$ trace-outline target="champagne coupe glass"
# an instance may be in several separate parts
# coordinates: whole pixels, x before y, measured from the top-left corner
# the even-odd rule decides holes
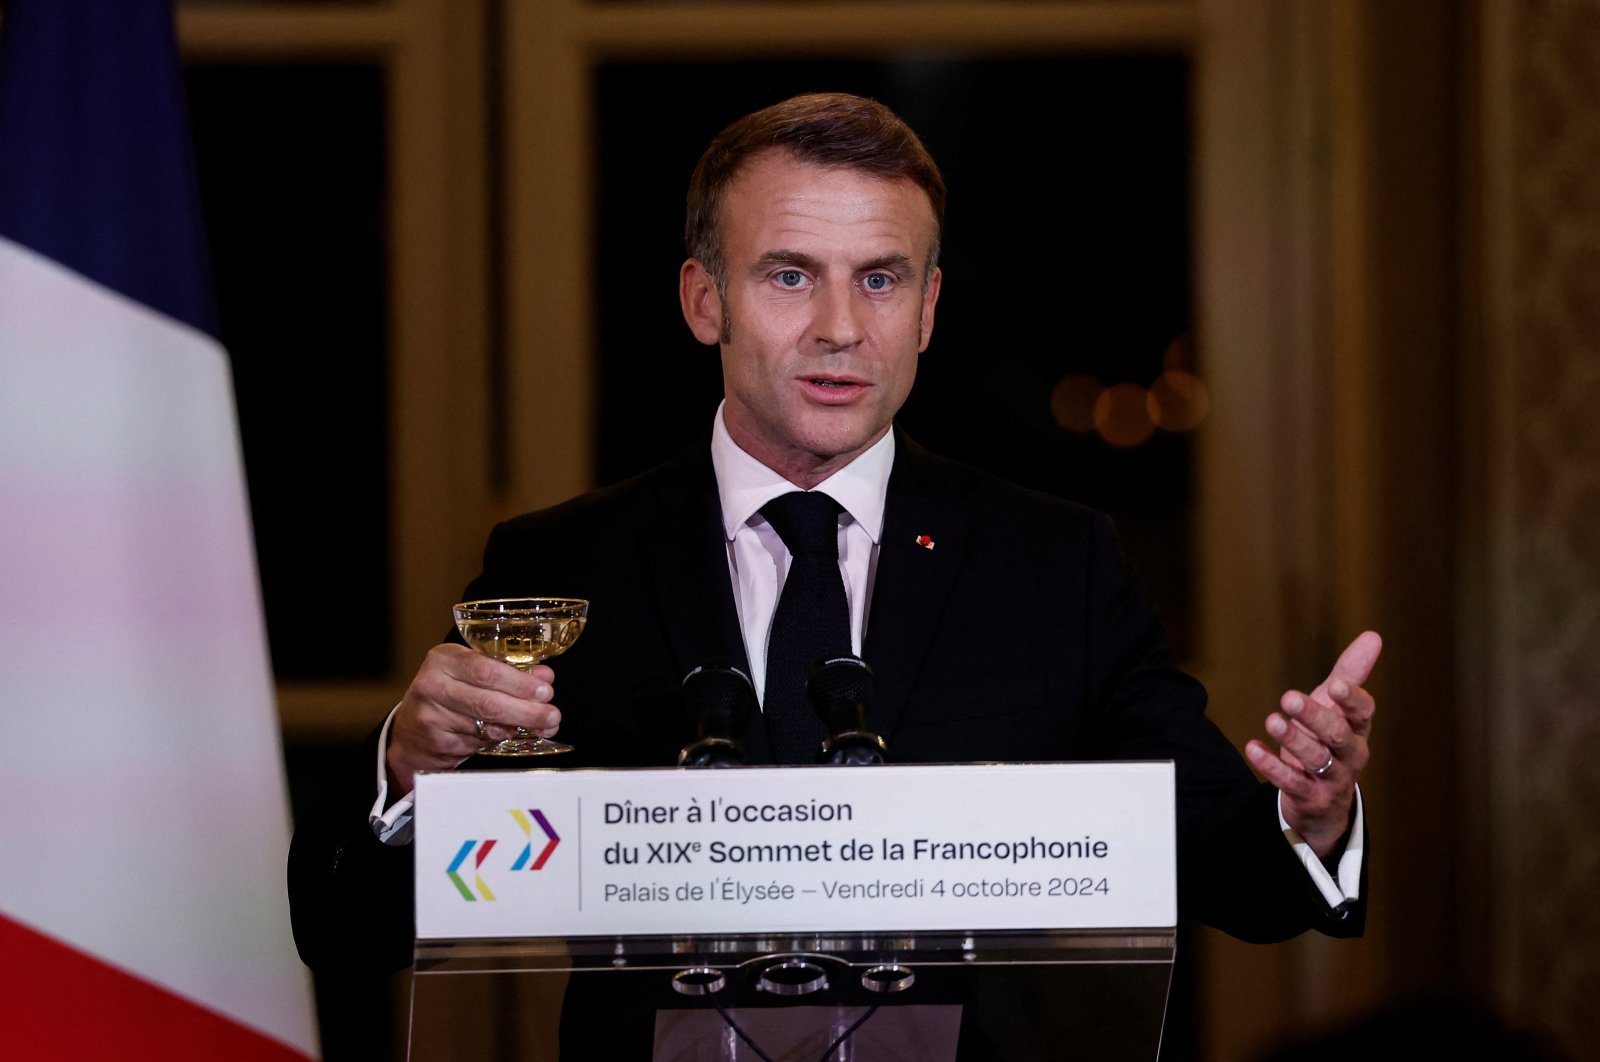
[[[482,600],[456,604],[452,609],[456,625],[467,645],[479,653],[508,663],[526,672],[544,660],[562,653],[573,645],[585,627],[589,602],[583,599],[546,597]],[[515,735],[479,751],[481,755],[508,756],[545,755],[572,751],[569,745],[539,737],[518,726]]]

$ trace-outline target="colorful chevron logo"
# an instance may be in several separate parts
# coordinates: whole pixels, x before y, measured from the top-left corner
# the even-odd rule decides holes
[[[471,839],[463,843],[445,872],[465,901],[476,902],[480,898],[486,901],[495,901],[495,897],[481,876],[481,869],[486,858],[497,843],[496,839],[479,840]],[[540,809],[510,809],[511,815],[529,841],[509,869],[515,872],[525,869],[536,871],[543,868],[561,839]],[[533,856],[533,828],[536,823],[546,839],[537,857]],[[463,878],[462,867],[471,859],[471,866],[467,872],[472,875],[472,886]]]
[[[478,898],[464,881],[458,872],[465,861],[477,851],[473,859],[472,874],[479,893],[485,901],[494,901],[495,897],[478,872],[485,858],[497,843],[494,838],[480,842],[474,839],[465,841],[447,870],[447,874],[465,900],[475,903]]]
[[[547,839],[538,856],[527,869],[534,871],[541,870],[561,840],[540,809],[529,809],[525,815],[520,809],[512,809],[510,813],[529,840],[527,844],[511,867],[513,871],[521,870],[527,865],[532,852],[532,823],[529,816],[538,824]]]

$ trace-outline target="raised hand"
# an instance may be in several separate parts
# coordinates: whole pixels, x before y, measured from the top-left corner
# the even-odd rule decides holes
[[[554,671],[543,664],[525,672],[459,645],[445,643],[431,649],[402,700],[391,726],[386,758],[395,797],[411,791],[416,770],[450,770],[477,751],[514,734],[516,726],[549,738],[560,724],[560,711],[552,704]]]
[[[1279,744],[1276,752],[1259,740],[1248,741],[1245,751],[1251,763],[1282,793],[1281,807],[1286,821],[1322,859],[1329,857],[1349,827],[1357,780],[1369,757],[1369,740],[1375,708],[1374,699],[1363,687],[1383,648],[1380,636],[1370,630],[1360,635],[1344,650],[1326,680],[1308,694],[1290,690],[1281,695],[1279,711],[1267,716],[1264,729]]]

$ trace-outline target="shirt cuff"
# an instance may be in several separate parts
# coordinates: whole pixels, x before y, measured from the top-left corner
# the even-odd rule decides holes
[[[381,730],[377,746],[376,777],[376,800],[369,814],[369,822],[377,838],[385,844],[400,846],[409,844],[412,839],[414,794],[407,792],[387,808],[389,786],[386,765],[386,753],[390,730],[397,707],[389,713]]]
[[[1364,814],[1361,794],[1358,786],[1355,792],[1355,810],[1346,846],[1337,863],[1337,880],[1329,872],[1315,852],[1286,821],[1282,807],[1283,793],[1278,793],[1278,816],[1281,829],[1329,907],[1333,908],[1360,898],[1360,878],[1363,858]]]

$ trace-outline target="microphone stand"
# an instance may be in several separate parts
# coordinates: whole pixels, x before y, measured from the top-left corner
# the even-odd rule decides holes
[[[842,766],[884,765],[887,758],[887,745],[882,737],[868,729],[866,722],[867,709],[876,687],[872,669],[860,658],[849,653],[817,662],[807,682],[807,696],[827,728],[828,736],[822,743],[818,757],[819,764]]]
[[[703,662],[688,673],[683,682],[685,705],[697,737],[680,751],[679,766],[697,768],[745,767],[747,753],[738,739],[758,705],[751,681],[745,673],[725,659],[711,659]]]

